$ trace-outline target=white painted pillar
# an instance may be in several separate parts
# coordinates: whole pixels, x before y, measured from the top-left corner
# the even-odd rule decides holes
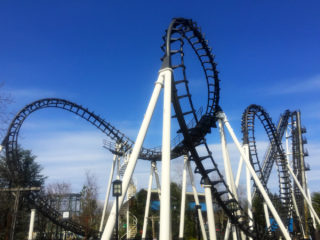
[[[155,161],[154,171],[156,182],[157,188],[159,199],[161,199],[161,186],[158,172],[156,163]]]
[[[132,176],[138,157],[143,143],[155,108],[161,89],[163,85],[164,75],[165,71],[160,71],[159,76],[157,81],[147,109],[141,126],[131,154],[129,160],[128,165],[124,174],[122,182],[122,189],[123,195],[119,197],[119,209],[123,202],[125,194],[127,191],[129,184],[129,182]],[[116,203],[114,203],[104,230],[101,240],[108,240],[111,238],[116,219]],[[168,69],[167,71],[171,73]]]
[[[36,209],[31,209],[30,222],[29,227],[28,240],[32,240],[33,238],[34,223],[35,219],[35,215]]]
[[[164,72],[164,93],[163,116],[162,155],[161,165],[162,163],[161,172],[161,189],[160,212],[160,240],[169,240],[171,231],[171,215],[170,186],[171,180],[170,176],[171,160],[171,104],[172,70],[167,68]]]
[[[117,156],[118,155],[114,154],[113,159],[113,160],[109,177],[107,189],[105,199],[103,210],[103,211],[100,224],[99,231],[101,233],[102,233],[104,221],[108,204],[109,198],[113,176],[115,167]]]
[[[197,191],[194,183],[194,179],[192,170],[190,165],[190,161],[188,161],[187,164],[188,169],[189,173],[190,180],[192,187],[195,203],[196,205],[200,205],[200,204]],[[202,236],[203,240],[207,240],[207,235],[205,230],[203,218],[201,210],[202,209],[198,209],[198,214]]]
[[[187,171],[187,167],[188,157],[186,154],[184,157],[183,178],[182,179],[182,185],[181,200],[180,217],[179,235],[179,239],[183,239],[184,235],[185,216],[186,202],[186,187],[187,177],[186,179]]]
[[[249,226],[251,230],[253,227],[253,221],[252,206],[251,181],[251,177],[250,172],[248,168],[246,168],[246,181],[247,195],[248,211],[248,215],[250,219],[249,222]],[[249,151],[248,144],[245,144],[243,147],[243,148],[245,152],[249,159]],[[249,240],[253,239],[250,237],[249,237]]]
[[[271,227],[270,222],[270,218],[267,204],[265,203],[267,202],[263,202],[263,207],[265,215],[265,219],[267,228],[270,229],[270,225]]]
[[[311,210],[314,215],[315,218],[318,223],[319,227],[320,225],[320,220],[312,205],[312,204],[308,197],[307,197],[305,192],[298,180],[293,172],[293,171],[290,165],[288,163],[287,165],[288,169],[294,180],[299,189],[308,205],[310,210]]]
[[[129,205],[126,212],[126,237],[129,238],[130,232],[130,218]]]
[[[229,132],[241,155],[244,160],[246,165],[250,172],[256,184],[267,204],[275,219],[278,224],[280,229],[286,240],[290,240],[291,238],[279,215],[276,210],[271,201],[268,195],[253,168],[250,163],[249,159],[246,155],[241,146],[239,142],[224,113],[221,113],[221,117],[223,117],[223,121]]]
[[[293,203],[294,209],[298,218],[299,223],[300,227],[301,230],[304,237],[305,239],[306,237],[303,224],[302,225],[302,220],[298,209],[294,193],[294,190],[292,186],[291,189],[291,195]],[[289,150],[289,138],[290,138],[288,130],[288,126],[287,125],[286,132],[286,137],[285,141],[286,149],[286,154],[287,164],[289,165],[291,161],[290,160],[290,156],[291,154]],[[292,218],[292,215],[291,216]]]
[[[207,183],[206,182],[204,186],[205,194],[205,198],[207,210],[207,214],[209,233],[209,239],[212,240],[216,240],[216,229],[214,217],[213,205],[211,189],[211,185],[210,185]]]
[[[224,163],[226,179],[228,186],[228,187],[236,199],[237,200],[238,200],[237,193],[234,180],[233,174],[232,170],[229,156],[227,148],[227,144],[225,136],[224,127],[221,119],[218,119],[219,128],[220,132],[220,138],[221,142],[222,152]],[[233,240],[235,240],[237,239],[237,235],[235,226],[234,226],[229,225],[229,230],[231,226],[233,236]],[[229,199],[233,197],[230,194],[229,193]]]
[[[306,239],[307,236],[305,234],[304,227],[302,223],[301,217],[297,206],[296,199],[294,195],[293,188],[292,189],[292,193],[291,191],[292,197],[293,205],[298,218],[300,227],[302,231],[304,238]]]
[[[315,218],[311,210],[309,209],[311,217],[313,221],[313,225],[314,229],[316,229]],[[312,202],[312,200],[309,188],[307,188],[308,197],[310,202]]]
[[[235,183],[237,189],[238,188],[241,174],[243,164],[243,160],[241,156],[240,159],[237,171]],[[231,223],[229,219],[228,220],[226,228],[226,231],[224,237],[225,240],[228,240],[229,238],[231,226]]]
[[[145,211],[143,226],[142,239],[144,240],[146,237],[148,221],[150,205],[151,193],[153,178],[154,162],[152,162],[150,171],[148,187],[147,194],[146,204]]]

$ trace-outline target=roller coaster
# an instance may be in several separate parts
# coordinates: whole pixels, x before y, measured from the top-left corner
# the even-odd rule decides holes
[[[233,239],[291,239],[299,235],[301,239],[309,239],[312,232],[320,221],[312,206],[306,178],[305,152],[303,146],[305,142],[302,136],[305,130],[301,125],[300,112],[286,110],[275,125],[268,114],[261,106],[252,104],[245,109],[242,118],[242,144],[237,138],[228,120],[219,103],[220,95],[219,79],[213,54],[198,25],[190,19],[174,18],[170,24],[164,36],[162,64],[157,81],[136,140],[132,140],[104,119],[81,105],[63,99],[47,98],[32,102],[19,111],[9,126],[7,134],[1,144],[4,148],[11,178],[11,185],[17,187],[23,186],[18,173],[22,170],[18,163],[17,157],[19,132],[26,118],[35,111],[47,108],[58,108],[77,115],[104,133],[110,140],[105,143],[105,147],[117,157],[127,159],[122,167],[123,192],[127,192],[138,159],[151,161],[151,183],[156,163],[162,163],[161,184],[158,180],[160,196],[160,240],[171,239],[170,212],[170,161],[181,157],[185,158],[184,175],[182,186],[186,184],[186,173],[188,169],[193,184],[193,172],[201,177],[200,184],[204,185],[207,208],[208,232],[204,231],[202,212],[198,211],[201,221],[202,239],[217,239],[212,204],[213,200],[222,208],[229,219],[224,239],[228,239],[231,234]],[[45,197],[35,192],[25,194],[29,204],[52,222],[67,231],[83,236],[104,240],[112,239],[116,216],[116,207],[114,203],[107,221],[104,225],[104,213],[99,230],[85,231],[83,226],[70,220],[63,220],[60,213],[49,205]],[[187,76],[184,48],[185,44],[189,46],[200,63],[207,88],[207,100],[204,108],[196,109],[191,93],[190,80]],[[164,90],[163,135],[161,147],[147,148],[142,145],[157,101],[162,89]],[[225,173],[219,168],[206,138],[215,128],[219,130],[224,163]],[[270,143],[263,159],[259,158],[255,133],[257,118],[264,128]],[[225,128],[227,129],[240,154],[239,167],[235,179],[232,171],[227,146]],[[241,205],[237,191],[243,162],[246,168],[248,208]],[[261,226],[255,221],[252,206],[252,199],[259,199],[263,203],[266,222],[266,226]],[[276,200],[268,186],[269,179],[273,171],[278,175],[278,192]],[[175,137],[171,139],[170,131],[172,118],[177,121],[179,128]],[[181,208],[179,239],[183,239],[183,222],[185,208]],[[295,232],[288,232],[288,219],[293,219],[296,226]],[[147,201],[145,219],[148,219],[149,204]],[[107,205],[110,191],[111,176],[106,199]],[[120,198],[120,209],[124,201],[124,193]],[[145,221],[142,239],[146,239],[145,228]],[[171,115],[171,103],[175,113]],[[190,161],[196,167],[191,170]],[[274,201],[282,203],[275,207]],[[149,183],[148,196],[152,189]],[[275,220],[272,224],[269,215]],[[185,194],[185,187],[181,194]],[[273,229],[277,224],[277,230]]]

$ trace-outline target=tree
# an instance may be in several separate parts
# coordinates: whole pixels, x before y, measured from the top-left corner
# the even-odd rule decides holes
[[[80,201],[81,207],[81,211],[79,217],[79,223],[85,227],[86,235],[88,235],[90,230],[92,229],[94,230],[98,230],[101,216],[101,209],[98,205],[98,190],[96,177],[92,174],[90,172],[86,172],[86,181],[82,188],[81,193],[81,197]]]
[[[320,192],[314,192],[312,195],[312,204],[318,216],[320,216]],[[320,226],[318,224],[318,230],[320,230]]]
[[[174,182],[171,182],[171,201],[172,231],[172,239],[178,239],[179,237],[180,210],[181,200],[181,186]],[[137,225],[138,232],[135,238],[141,238],[142,236],[143,222],[145,210],[147,194],[147,190],[141,189],[135,196],[134,198],[130,199],[130,211],[138,220],[138,227]],[[186,208],[185,227],[185,239],[192,239],[192,237],[196,236],[196,230],[195,228],[196,222],[194,214],[194,209]],[[158,218],[160,214],[159,210],[155,210],[150,207],[149,213],[149,217],[153,216]],[[148,239],[151,238],[152,230],[152,225],[149,221],[148,225],[147,236]],[[156,198],[150,201],[155,201],[160,200]],[[189,204],[187,199],[186,206],[190,205]],[[157,235],[159,229],[157,229]],[[157,223],[155,227],[157,228]],[[122,220],[125,221],[125,219]]]
[[[2,153],[0,157],[0,188],[21,187],[43,187],[46,178],[41,173],[42,168],[35,160],[36,156],[33,155],[30,150],[25,150],[19,147],[17,150],[16,159],[16,165],[15,172],[17,176],[15,179],[12,179],[12,175],[13,170],[11,164],[7,162],[6,156]],[[0,192],[0,239],[5,238],[9,233],[11,223],[12,215],[12,209],[14,201],[13,192]],[[28,227],[29,211],[27,202],[23,200],[27,192],[21,194],[18,210],[17,222],[15,230],[15,239],[23,239],[26,233]]]

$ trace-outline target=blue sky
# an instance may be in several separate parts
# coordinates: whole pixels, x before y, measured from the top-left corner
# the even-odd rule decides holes
[[[84,105],[110,122],[134,140],[153,89],[160,65],[162,35],[173,17],[191,18],[199,24],[215,54],[221,81],[221,105],[231,122],[240,140],[241,114],[248,105],[253,103],[261,105],[267,110],[275,121],[285,109],[301,110],[303,124],[307,129],[307,133],[309,156],[307,160],[312,170],[309,175],[311,191],[319,191],[320,171],[319,157],[320,153],[320,67],[320,17],[319,13],[320,5],[319,1],[116,1],[0,1],[0,82],[5,83],[0,92],[10,94],[14,101],[9,107],[9,111],[13,114],[32,101],[46,97],[59,97]],[[104,136],[84,121],[59,110],[50,109],[40,111],[29,117],[22,128],[20,140],[22,146],[33,149],[51,182],[60,180],[69,181],[77,191],[84,180],[84,173],[87,169],[96,174],[103,193],[111,162],[111,155],[101,147]],[[151,146],[159,143],[161,124],[161,104],[156,114],[145,144]],[[139,187],[146,187],[149,165],[145,162],[139,162],[135,177]],[[210,144],[219,146],[218,138],[213,136]],[[261,147],[265,146],[265,138],[261,131]],[[191,70],[197,66],[190,65],[187,69]],[[202,94],[195,88],[195,95]],[[236,164],[237,159],[236,154],[233,160]]]

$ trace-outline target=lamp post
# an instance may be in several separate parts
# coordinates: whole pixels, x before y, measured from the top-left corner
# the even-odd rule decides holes
[[[116,231],[116,239],[118,240],[118,199],[120,195],[121,197],[122,193],[122,181],[117,179],[113,181],[113,196],[116,197],[116,225],[115,223]]]

